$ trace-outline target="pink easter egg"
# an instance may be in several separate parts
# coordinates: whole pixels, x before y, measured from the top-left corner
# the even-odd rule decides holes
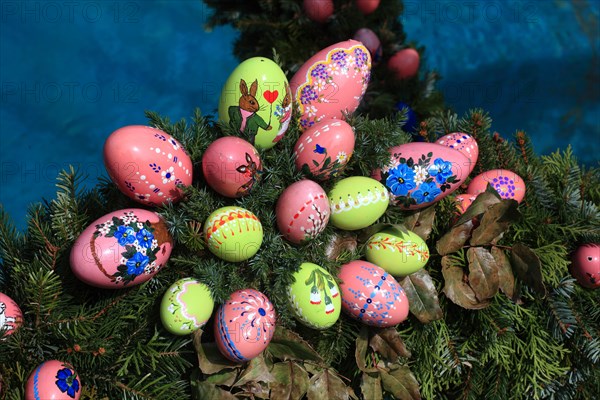
[[[600,287],[600,244],[592,243],[579,246],[573,254],[571,260],[571,274],[576,278],[580,285],[586,288],[594,289]]]
[[[134,286],[151,279],[167,262],[173,247],[173,243],[165,223],[159,215],[153,212],[140,209],[122,209],[108,214],[98,219],[88,226],[79,236],[75,242],[70,254],[70,265],[75,276],[85,283],[97,287],[111,289],[120,289],[125,287]]]
[[[244,289],[232,293],[226,303],[220,306],[217,312],[214,331],[218,349],[227,358],[235,362],[245,362],[257,356],[266,349],[271,340],[275,330],[276,313],[273,305],[263,293],[253,289]]]
[[[333,0],[303,0],[303,8],[307,16],[312,20],[316,22],[323,23],[327,21],[333,14],[334,10],[334,5]]]
[[[279,198],[276,207],[276,215],[278,228],[283,237],[293,243],[299,244],[310,240],[314,238],[324,230],[330,218],[330,208],[326,192],[316,183],[310,180],[302,180],[292,184],[285,189]]]
[[[478,194],[483,192],[486,190],[488,183],[494,188],[503,199],[513,199],[520,203],[524,198],[526,189],[525,184],[522,178],[512,171],[501,169],[496,169],[494,170],[486,171],[472,179],[467,189],[467,193]]]
[[[379,39],[375,33],[371,29],[365,28],[360,28],[354,35],[353,39],[360,42],[367,48],[370,53],[372,60],[373,64],[377,64],[381,60],[382,56],[382,48],[381,43]]]
[[[406,294],[394,277],[378,266],[366,261],[356,260],[343,265],[340,270],[338,276],[341,281],[340,287],[342,298],[342,309],[351,317],[368,325],[382,327],[397,325],[407,318],[409,310],[409,303]]]
[[[449,147],[459,151],[469,159],[469,174],[471,173],[477,161],[479,152],[478,145],[475,139],[471,136],[461,132],[457,132],[440,137],[435,143]]]
[[[353,154],[355,142],[354,130],[349,124],[342,120],[327,119],[317,123],[305,131],[296,142],[293,153],[297,170],[303,172],[309,177],[321,181],[337,176],[342,171]]]
[[[76,400],[80,398],[81,392],[81,379],[77,373],[70,364],[55,360],[49,360],[39,365],[31,374],[27,380],[26,387],[25,400]]]
[[[456,207],[460,214],[463,214],[477,197],[477,195],[467,193],[465,194],[460,194],[455,197],[456,203]]]
[[[398,79],[408,79],[417,75],[420,63],[420,55],[414,48],[408,48],[399,51],[390,58],[388,62],[388,68],[393,71]]]
[[[290,82],[290,86],[299,111],[301,128],[305,129],[327,118],[342,119],[344,112],[351,114],[356,110],[367,88],[370,79],[371,59],[369,52],[359,41],[349,40],[334,44],[320,51],[303,64]]]
[[[202,167],[204,176],[208,185],[217,192],[225,197],[236,198],[249,194],[255,184],[260,178],[262,172],[261,161],[258,153],[254,146],[248,142],[238,137],[229,136],[220,138],[211,143],[203,155],[202,160]]]
[[[460,152],[439,144],[420,142],[413,142],[390,148],[391,159],[389,165],[383,168],[374,170],[371,176],[385,185],[390,193],[392,202],[404,209],[418,209],[426,207],[440,200],[457,189],[468,175],[469,160]]]
[[[364,14],[366,15],[370,14],[375,11],[378,7],[380,3],[380,0],[356,0],[356,5],[359,10],[360,11]]]
[[[7,295],[0,292],[0,331],[3,331],[5,337],[6,336],[10,335],[17,331],[23,322],[23,315],[21,310],[17,303]]]
[[[133,125],[123,127],[113,132],[107,139],[104,146],[104,161],[106,169],[111,179],[123,193],[137,202],[148,205],[158,205],[181,200],[182,192],[176,185],[182,185],[189,186],[192,182],[192,162],[189,156],[178,141],[168,134],[158,129],[146,126]]]

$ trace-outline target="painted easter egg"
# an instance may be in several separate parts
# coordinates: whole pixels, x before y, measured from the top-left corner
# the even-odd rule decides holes
[[[273,336],[275,330],[276,312],[272,303],[263,293],[253,289],[245,289],[234,292],[225,303],[218,308],[214,329],[217,347],[224,356],[234,362],[245,362],[257,356],[266,349]]]
[[[388,61],[388,69],[394,72],[396,77],[400,80],[412,78],[417,75],[420,64],[420,56],[417,50],[410,48],[397,51]]]
[[[460,194],[455,197],[456,205],[457,211],[458,209],[459,214],[463,214],[477,197],[477,195],[467,193],[465,194]]]
[[[354,35],[353,39],[358,41],[362,43],[368,50],[371,56],[373,64],[377,64],[381,60],[382,56],[382,48],[380,40],[377,36],[371,29],[367,28],[360,28]]]
[[[469,161],[468,168],[469,169],[468,174],[471,173],[477,161],[479,152],[478,145],[475,139],[471,136],[460,132],[456,132],[440,137],[435,143],[457,150],[467,157]]]
[[[218,109],[219,120],[231,126],[242,134],[244,138],[258,148],[269,149],[282,139],[291,121],[292,109],[292,94],[287,78],[279,66],[270,59],[263,57],[254,57],[244,61],[237,66],[226,81],[222,89]]]
[[[327,21],[334,13],[334,5],[333,0],[303,0],[303,8],[307,16],[312,20],[316,22],[323,23]]]
[[[429,249],[423,239],[413,232],[408,230],[402,231],[395,229],[387,229],[372,235],[367,242],[365,252],[366,259],[370,262],[375,264],[394,276],[398,276],[403,277],[413,273],[424,267],[429,258]]]
[[[382,268],[372,263],[360,260],[356,260],[341,266],[338,276],[341,281],[340,286],[342,298],[342,308],[349,316],[370,326],[385,327],[399,324],[407,318],[409,310],[408,299],[405,292],[395,279]]]
[[[293,155],[295,159],[296,168],[310,178],[321,181],[337,176],[344,168],[351,157],[354,150],[355,140],[354,130],[349,124],[342,120],[327,119],[317,123],[305,131],[296,142]]]
[[[111,179],[125,195],[140,203],[150,205],[159,205],[180,200],[183,192],[176,186],[181,185],[190,185],[192,181],[192,162],[189,156],[178,141],[168,134],[158,129],[146,126],[133,125],[120,128],[112,133],[107,139],[104,146],[104,161],[107,172]]]
[[[438,144],[422,142],[413,142],[390,148],[391,159],[389,165],[381,169],[373,170],[372,177],[383,183],[389,191],[393,203],[405,209],[417,209],[426,207],[440,200],[457,189],[468,175],[469,160],[460,152]]]
[[[255,184],[259,181],[262,170],[261,161],[257,150],[248,142],[240,138],[228,136],[220,138],[211,143],[204,153],[202,159],[202,167],[204,176],[208,185],[220,194],[226,197],[234,198],[241,197],[250,193]]]
[[[79,235],[72,248],[70,255],[70,265],[75,276],[87,284],[101,288],[118,289],[125,287],[137,285],[150,279],[165,265],[168,260],[173,247],[173,242],[165,223],[157,213],[140,209],[123,209],[108,214],[98,219],[91,224]]]
[[[309,180],[302,180],[292,184],[285,189],[278,200],[276,208],[276,216],[278,228],[283,237],[293,243],[299,244],[310,240],[314,238],[324,230],[330,218],[330,208],[326,193],[317,183]]]
[[[162,299],[160,309],[160,315],[163,326],[171,333],[177,335],[185,335],[193,332],[205,325],[212,314],[214,303],[210,290],[206,285],[193,278],[184,278],[177,281],[168,288]]]
[[[387,209],[389,202],[389,195],[387,189],[382,184],[371,178],[360,176],[356,176],[343,179],[337,182],[328,193],[328,197],[332,214],[330,220],[333,225],[341,229],[350,230],[358,230],[369,226],[382,216]]]
[[[320,51],[304,63],[290,81],[290,85],[294,99],[298,107],[301,128],[305,129],[324,119],[334,118],[341,119],[344,112],[351,114],[356,110],[369,83],[371,66],[371,57],[368,50],[359,41],[349,40],[334,44]]]
[[[341,301],[339,293],[339,288],[334,278],[327,270],[313,263],[305,262],[300,265],[299,270],[293,274],[295,281],[288,288],[290,307],[295,316],[299,321],[308,326],[315,329],[325,329],[331,326],[338,320],[341,309]]]
[[[4,336],[10,335],[17,331],[23,322],[23,315],[21,309],[15,301],[7,295],[0,292],[0,332],[2,332]]]
[[[592,289],[600,287],[600,244],[594,244],[590,243],[579,246],[573,254],[571,260],[571,273],[577,280],[581,286]]]
[[[467,193],[478,194],[483,192],[486,190],[488,183],[494,188],[503,199],[513,199],[520,203],[524,198],[526,189],[525,184],[522,178],[512,171],[501,169],[497,169],[484,172],[472,179],[467,189]]]
[[[232,206],[227,206],[218,209],[209,215],[204,224],[204,237],[210,251],[221,259],[232,262],[237,262],[246,260],[254,256],[258,251],[261,245],[263,238],[263,230],[262,225],[258,218],[250,211],[240,207]]]
[[[77,373],[70,364],[55,360],[49,360],[39,365],[32,373],[27,380],[26,387],[25,400],[76,400],[80,398],[81,392],[81,379]]]

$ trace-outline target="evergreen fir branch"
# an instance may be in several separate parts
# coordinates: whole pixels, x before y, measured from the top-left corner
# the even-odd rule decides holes
[[[0,206],[0,289],[4,292],[4,286],[9,283],[9,269],[14,267],[14,265],[20,263],[23,257],[22,250],[24,243],[24,236],[19,233],[1,203]]]

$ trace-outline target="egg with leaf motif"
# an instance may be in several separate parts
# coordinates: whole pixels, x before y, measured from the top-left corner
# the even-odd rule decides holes
[[[160,308],[160,313],[161,321],[166,330],[175,335],[185,335],[193,332],[204,326],[212,314],[214,303],[210,290],[205,284],[193,278],[185,278],[178,280],[169,287],[163,296]]]
[[[82,389],[81,378],[70,364],[55,360],[48,360],[39,365],[31,374],[26,382],[25,400],[40,400],[44,399],[67,400],[76,400],[80,398]]]
[[[419,270],[425,266],[429,259],[429,250],[424,240],[412,231],[388,228],[374,234],[369,238],[366,245],[365,254],[366,259],[393,275],[403,277],[411,274]]]

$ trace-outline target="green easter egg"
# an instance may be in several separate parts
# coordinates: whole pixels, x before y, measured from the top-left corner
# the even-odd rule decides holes
[[[331,274],[321,267],[315,264],[306,262],[301,264],[300,269],[294,274],[295,282],[288,287],[288,292],[290,304],[292,310],[298,320],[308,326],[317,329],[325,329],[331,326],[338,320],[341,309],[341,298],[338,286]]]
[[[392,229],[386,229],[371,236],[367,242],[365,254],[367,260],[379,266],[389,273],[394,276],[406,276],[424,267],[429,258],[429,250],[427,245],[424,240],[412,231],[403,231]]]
[[[389,202],[389,193],[383,184],[371,178],[360,176],[356,176],[343,179],[337,182],[330,191],[328,195],[331,211],[330,222],[336,227],[347,230],[358,230],[369,226],[382,216],[387,209]]]
[[[218,108],[219,120],[241,132],[244,139],[252,143],[258,148],[269,149],[282,139],[290,123],[292,114],[292,94],[287,78],[279,66],[270,59],[262,57],[254,57],[244,61],[237,66],[228,78],[222,89]]]
[[[228,206],[217,209],[209,215],[204,224],[204,237],[210,251],[221,259],[232,262],[237,262],[247,260],[256,254],[260,247],[263,239],[263,229],[261,223],[255,214],[243,208],[234,206]]]
[[[214,304],[209,288],[204,284],[192,278],[185,278],[177,281],[168,288],[162,299],[160,309],[160,315],[163,326],[171,333],[177,335],[185,335],[193,332],[205,325],[213,312]]]

